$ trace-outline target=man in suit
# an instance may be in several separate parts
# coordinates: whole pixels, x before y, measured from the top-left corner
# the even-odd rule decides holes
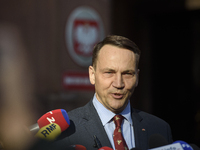
[[[95,150],[102,146],[107,146],[116,149],[117,146],[122,143],[124,144],[123,149],[139,148],[144,150],[148,150],[148,141],[150,136],[154,134],[159,134],[165,137],[169,144],[172,142],[171,130],[169,126],[165,121],[147,113],[132,108],[130,104],[130,98],[138,84],[139,71],[138,66],[140,55],[140,51],[136,44],[127,38],[120,36],[112,35],[107,37],[101,42],[96,45],[93,52],[92,66],[89,66],[89,75],[90,81],[95,87],[95,93],[93,98],[89,103],[84,106],[71,111],[68,114],[71,121],[71,125],[61,136],[62,140],[59,141],[60,146],[78,144],[85,146],[89,150]],[[113,120],[116,114],[122,116],[122,123],[119,128],[122,135],[120,142],[117,143],[114,138],[115,130],[117,126]]]

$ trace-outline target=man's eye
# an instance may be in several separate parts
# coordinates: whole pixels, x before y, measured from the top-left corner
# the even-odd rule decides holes
[[[104,72],[104,76],[106,77],[110,77],[114,75],[113,74],[114,72],[107,71],[109,72]]]
[[[130,76],[134,76],[134,73],[125,73],[124,75]]]
[[[133,75],[133,73],[127,73],[127,75]]]

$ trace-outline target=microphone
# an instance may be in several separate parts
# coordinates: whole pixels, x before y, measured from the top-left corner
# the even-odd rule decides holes
[[[67,150],[87,150],[85,146],[81,145],[72,145],[68,147]]]
[[[95,144],[94,145],[93,147],[98,148],[98,150],[114,150],[111,148],[106,146],[102,147],[101,143],[95,134],[94,136],[93,134]]]
[[[183,141],[179,140],[177,141],[176,141],[171,144],[159,147],[151,149],[149,150],[158,150],[169,149],[172,150],[170,149],[175,150],[193,150],[193,148],[187,143]]]
[[[61,132],[62,132],[68,128],[70,124],[70,122],[67,112],[63,109],[55,109],[57,110],[53,110],[48,112],[38,119],[37,123],[29,127],[30,131],[33,133],[37,133],[40,129],[41,128],[49,124],[54,123],[58,124],[60,126],[61,130]]]
[[[105,146],[98,149],[99,150],[114,150],[112,148]]]
[[[51,124],[45,126],[40,129],[35,136],[35,137],[46,140],[47,141],[52,141],[56,139],[61,133],[61,129],[59,125],[55,123],[51,123]]]
[[[37,122],[40,128],[49,124],[50,123],[55,123],[59,125],[61,129],[61,133],[62,132],[68,128],[70,124],[70,122],[67,112],[63,109],[55,109],[57,110],[50,111],[45,114],[41,117],[39,118]]]
[[[36,123],[32,125],[28,128],[29,130],[32,134],[36,134],[39,130],[40,129],[38,123]]]
[[[102,147],[101,143],[95,134],[94,136],[93,134],[95,144],[94,145],[93,147],[98,148],[98,149]]]
[[[164,136],[163,136],[159,134],[154,134],[150,136],[149,141],[149,149],[150,149],[163,146],[168,144],[168,143]]]
[[[181,145],[180,143],[174,143],[172,144],[171,144],[159,147],[150,149],[148,150],[166,150],[164,149],[168,150],[166,149],[171,150],[184,150]]]
[[[182,146],[183,150],[193,150],[193,148],[187,143],[183,141],[179,140],[174,142],[173,143],[173,144],[178,143]]]

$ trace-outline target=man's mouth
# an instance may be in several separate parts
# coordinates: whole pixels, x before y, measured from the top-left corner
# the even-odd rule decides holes
[[[123,94],[117,93],[113,93],[111,94],[113,98],[117,99],[121,99],[123,96]]]

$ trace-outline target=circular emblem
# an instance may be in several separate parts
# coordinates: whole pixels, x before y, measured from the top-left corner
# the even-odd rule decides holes
[[[70,55],[75,62],[79,65],[81,66],[88,67],[92,62],[92,53],[94,45],[100,41],[104,38],[104,33],[103,24],[97,12],[93,9],[89,7],[83,6],[77,8],[73,11],[72,12],[69,17],[66,25],[65,36],[66,45]]]

